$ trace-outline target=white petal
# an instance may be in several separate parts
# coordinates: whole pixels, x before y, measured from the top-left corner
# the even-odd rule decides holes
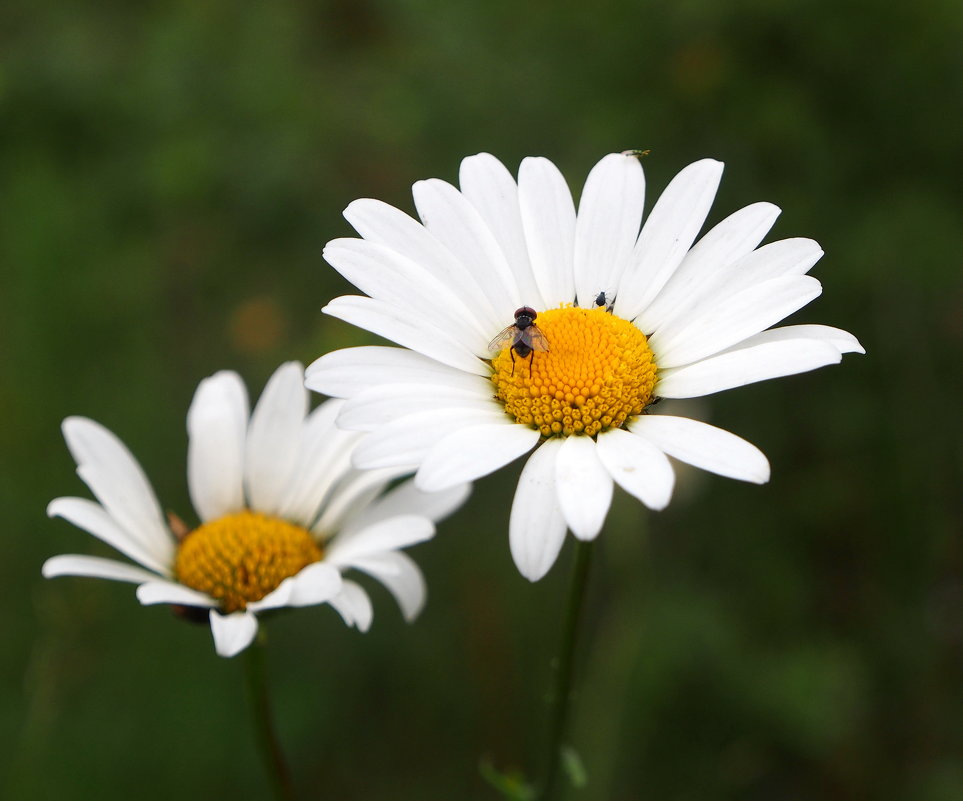
[[[353,202],[345,209],[344,216],[366,240],[386,245],[421,266],[460,297],[471,299],[470,309],[482,330],[497,331],[504,323],[498,324],[505,312],[492,306],[482,290],[479,279],[421,224],[404,213],[380,201],[369,199],[361,199]]]
[[[59,576],[68,576],[89,577],[140,584],[144,582],[157,580],[157,575],[141,568],[114,560],[98,557],[82,555],[59,555],[46,560],[42,567],[42,575],[46,578],[53,578]]]
[[[413,467],[406,466],[365,470],[357,470],[353,468],[332,492],[318,520],[311,529],[323,539],[327,539],[333,532],[340,532],[339,536],[343,535],[347,529],[353,529],[364,516],[367,523],[366,512],[374,500],[392,480],[413,471]],[[350,452],[345,455],[350,457]]]
[[[632,320],[656,297],[683,259],[703,224],[716,193],[722,173],[723,163],[705,158],[686,167],[672,180],[657,201],[645,222],[628,267],[624,272],[616,298],[614,312],[621,317]]]
[[[591,307],[600,291],[605,291],[608,299],[615,298],[620,278],[629,261],[639,234],[643,211],[645,182],[641,163],[636,156],[612,153],[600,160],[590,172],[580,198],[575,231],[574,252],[574,273],[579,307]]]
[[[344,404],[339,398],[322,404],[314,410],[302,424],[296,461],[289,481],[285,489],[278,514],[281,518],[308,527],[314,522],[320,507],[333,485],[349,472],[351,451],[359,435],[339,429],[334,423]]]
[[[522,303],[535,308],[546,308],[532,271],[521,216],[516,183],[510,172],[499,160],[485,152],[462,160],[459,176],[460,187],[463,194],[473,205],[497,241],[516,279]]]
[[[556,483],[556,459],[562,442],[557,437],[548,440],[532,454],[522,471],[512,505],[509,534],[511,552],[516,565],[523,576],[533,582],[544,576],[555,562],[564,540],[566,524],[558,501]]]
[[[323,308],[323,312],[376,334],[456,369],[475,374],[487,376],[490,371],[486,365],[449,334],[413,312],[399,308],[385,302],[365,297],[353,296],[343,296],[333,300]]]
[[[767,234],[781,211],[772,204],[762,202],[753,204],[734,213],[716,225],[692,248],[659,294],[644,310],[635,322],[645,332],[656,331],[690,309],[698,307],[705,302],[715,304],[719,303],[720,289],[727,289],[725,279],[733,270],[729,267],[751,252]]]
[[[438,179],[417,181],[413,186],[414,201],[425,227],[462,262],[476,279],[482,291],[496,310],[504,309],[505,316],[511,314],[521,301],[516,279],[499,245],[475,208],[454,186]]]
[[[350,537],[335,537],[327,548],[326,560],[334,565],[351,565],[356,558],[361,558],[387,551],[402,549],[431,539],[434,535],[435,529],[433,523],[427,518],[412,514],[406,514],[382,520],[356,532]]]
[[[251,508],[269,514],[278,514],[296,462],[300,443],[301,428],[308,409],[308,398],[303,379],[303,369],[299,362],[288,362],[279,367],[269,380],[252,414],[247,437],[245,460],[245,485]]]
[[[613,429],[599,435],[597,442],[597,453],[602,463],[619,485],[650,508],[660,510],[666,507],[670,501],[674,483],[674,475],[671,465],[663,452],[642,437],[619,429]]]
[[[356,561],[353,566],[377,579],[390,591],[395,598],[406,621],[412,622],[424,608],[427,592],[424,576],[416,564],[407,554],[400,552],[390,552]]]
[[[661,372],[655,390],[658,396],[668,398],[698,397],[768,379],[804,372],[841,361],[840,351],[830,343],[807,339],[793,340],[766,342],[758,345],[735,349],[691,365]]]
[[[339,239],[328,243],[323,252],[324,258],[348,280],[369,296],[394,306],[409,310],[433,323],[451,335],[471,352],[486,357],[490,335],[481,328],[464,303],[473,296],[459,296],[416,263],[385,246],[359,239]]]
[[[816,340],[826,342],[837,348],[840,353],[856,353],[865,354],[865,350],[856,337],[844,330],[822,325],[805,324],[788,326],[766,330],[743,341],[731,348],[727,352],[738,350],[770,342],[790,340]]]
[[[613,492],[613,480],[596,453],[596,443],[588,436],[570,436],[564,440],[556,459],[556,481],[559,504],[568,526],[576,537],[583,540],[593,540],[601,530],[611,503]]]
[[[358,516],[351,519],[349,524],[350,530],[360,530],[382,520],[404,514],[415,514],[437,523],[449,515],[461,506],[470,494],[472,488],[470,484],[458,485],[439,492],[425,492],[417,488],[413,480],[403,482],[361,510]],[[337,535],[342,538],[348,532],[347,528]]]
[[[366,346],[343,349],[323,355],[306,369],[306,384],[309,389],[331,396],[350,398],[364,391],[394,384],[413,385],[429,385],[476,388],[483,392],[491,388],[489,378],[454,369],[422,354],[407,349],[381,346]]]
[[[765,456],[756,446],[729,432],[714,426],[688,418],[660,415],[643,415],[630,422],[629,430],[648,440],[665,453],[679,460],[719,475],[759,484],[766,483],[770,476],[770,466]]]
[[[187,417],[187,425],[189,436],[188,459],[188,481],[192,503],[201,520],[205,522],[243,509],[245,505],[243,486],[244,456],[249,413],[249,406],[246,388],[238,375],[230,371],[221,371],[201,381],[194,395]]]
[[[774,278],[805,274],[824,254],[817,243],[811,239],[797,238],[777,241],[761,247],[725,266],[717,265],[709,272],[703,271],[698,285],[688,295],[683,291],[676,294],[674,308],[670,310],[663,306],[669,287],[650,305],[635,323],[649,332],[661,326],[667,330],[680,327],[693,312],[710,304],[717,306],[727,303],[742,291]],[[689,261],[688,257],[676,275],[680,273]],[[690,252],[690,257],[702,243]],[[660,316],[659,307],[666,313]]]
[[[342,590],[327,602],[337,611],[347,625],[357,627],[360,631],[365,632],[369,629],[373,616],[373,610],[370,599],[361,586],[351,580],[344,580],[342,584]]]
[[[258,630],[258,624],[255,616],[248,611],[236,612],[225,616],[212,609],[209,614],[209,618],[216,651],[219,656],[226,657],[232,657],[241,652],[251,644]]]
[[[77,472],[91,490],[114,521],[124,529],[131,540],[135,541],[160,564],[170,564],[175,550],[174,538],[167,527],[153,490],[141,468],[130,452],[114,434],[95,421],[79,417],[70,417],[65,420],[62,427],[69,448],[78,466]]]
[[[436,442],[459,429],[486,423],[513,425],[506,418],[503,411],[468,410],[455,408],[421,412],[395,420],[366,435],[355,449],[353,463],[360,469],[406,465],[417,466]]]
[[[782,275],[805,275],[819,260],[825,253],[816,241],[808,238],[797,237],[773,242],[758,249],[740,262],[742,269],[748,271],[752,262],[756,256],[766,264],[765,276],[770,278]]]
[[[715,354],[773,325],[812,301],[822,292],[820,283],[809,275],[776,278],[742,291],[721,305],[712,305],[678,329],[658,331],[648,339],[661,369],[686,365]]]
[[[576,213],[570,190],[558,169],[550,160],[540,157],[528,157],[521,162],[518,181],[520,211],[533,273],[547,309],[575,300],[574,271],[573,261]]]
[[[87,531],[102,541],[148,568],[164,575],[168,575],[170,571],[169,565],[158,561],[139,541],[134,539],[123,529],[116,522],[100,505],[88,499],[63,497],[55,499],[48,505],[47,514],[52,517],[58,516]]]
[[[342,581],[340,573],[333,565],[322,562],[316,562],[308,565],[295,575],[286,579],[273,591],[260,600],[246,605],[251,612],[259,612],[270,609],[284,607],[299,607],[315,605],[327,602],[342,590]]]
[[[806,274],[823,255],[823,251],[815,240],[804,238],[791,238],[770,243],[758,248],[713,274],[715,285],[700,287],[701,296],[718,301],[732,296],[749,287],[777,277]]]
[[[538,431],[521,425],[497,423],[463,428],[449,435],[435,444],[427,453],[416,476],[416,485],[425,492],[439,491],[482,477],[502,467],[532,449],[537,443],[540,435]]]
[[[360,393],[347,401],[337,423],[347,429],[363,431],[374,430],[391,421],[416,412],[452,408],[499,411],[502,407],[492,398],[492,387],[490,382],[484,391],[473,388],[428,386],[411,384],[380,386]]]
[[[161,603],[183,605],[204,608],[212,608],[218,606],[218,602],[206,594],[197,591],[178,583],[166,581],[158,581],[156,579],[138,586],[136,594],[140,604],[149,605]]]

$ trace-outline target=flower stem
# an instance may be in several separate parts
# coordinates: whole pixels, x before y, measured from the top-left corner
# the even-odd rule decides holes
[[[273,721],[270,698],[268,690],[265,665],[265,646],[262,636],[258,636],[255,641],[247,650],[244,657],[253,722],[263,761],[277,801],[294,801],[295,797],[291,776],[279,744]]]
[[[577,541],[574,565],[558,654],[552,663],[552,691],[549,699],[551,714],[548,732],[548,748],[544,778],[538,797],[542,801],[556,801],[555,795],[561,754],[568,721],[570,702],[574,693],[572,685],[575,649],[577,644],[581,616],[594,541]]]

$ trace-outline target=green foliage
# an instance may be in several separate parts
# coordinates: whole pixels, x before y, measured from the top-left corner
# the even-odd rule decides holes
[[[534,801],[536,794],[531,784],[527,782],[521,773],[515,771],[503,772],[494,767],[489,759],[482,759],[479,765],[479,772],[482,778],[504,798],[510,801]]]
[[[761,489],[682,469],[674,505],[642,526],[639,506],[619,498],[598,546],[571,738],[592,778],[572,799],[776,799],[943,801],[963,796],[963,567],[959,403],[963,308],[962,148],[963,10],[959,3],[763,2],[446,3],[337,0],[238,5],[224,0],[135,4],[17,0],[0,8],[0,413],[0,503],[6,515],[0,610],[0,797],[18,799],[259,797],[267,793],[249,729],[239,664],[215,657],[208,632],[136,603],[129,587],[79,579],[41,580],[40,563],[57,552],[108,553],[95,539],[43,514],[53,496],[85,494],[57,429],[66,414],[91,415],[118,433],[142,461],[164,505],[188,518],[184,416],[197,381],[221,368],[239,369],[255,393],[278,363],[372,340],[319,310],[347,287],[319,255],[325,241],[351,233],[339,212],[355,197],[377,197],[411,211],[410,183],[432,175],[455,181],[460,157],[486,149],[514,168],[525,154],[548,155],[577,185],[605,152],[644,147],[649,204],[678,168],[705,155],[728,164],[710,223],[751,202],[770,199],[785,209],[773,237],[812,236],[828,253],[814,271],[826,294],[795,319],[853,330],[869,351],[835,368],[746,388],[687,405],[761,446],[773,465],[773,482]],[[404,625],[387,594],[375,592],[375,624],[365,637],[347,629],[330,609],[302,610],[272,621],[269,666],[297,785],[307,799],[493,798],[476,769],[478,755],[533,768],[570,547],[547,579],[532,587],[510,564],[506,531],[514,474],[481,481],[468,507],[414,554],[429,578],[430,605],[415,626]]]
[[[563,746],[561,758],[562,766],[565,776],[572,787],[579,789],[584,788],[588,783],[588,775],[584,764],[577,750],[570,746]]]

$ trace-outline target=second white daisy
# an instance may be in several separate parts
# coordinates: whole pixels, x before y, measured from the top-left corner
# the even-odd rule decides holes
[[[399,466],[359,473],[350,462],[361,435],[334,426],[343,401],[328,401],[309,413],[302,366],[292,362],[281,366],[271,378],[251,415],[244,385],[237,373],[222,371],[200,382],[188,414],[188,484],[201,525],[189,532],[169,524],[142,469],[123,443],[97,422],[77,417],[65,419],[62,429],[81,476],[98,500],[59,498],[49,504],[48,514],[68,519],[141,565],[93,556],[61,554],[43,564],[44,576],[88,576],[138,584],[137,597],[144,604],[165,603],[207,610],[217,652],[230,657],[250,645],[258,629],[257,615],[272,609],[328,603],[350,624],[366,631],[372,619],[372,605],[363,587],[341,575],[351,568],[370,574],[389,588],[409,621],[417,615],[425,601],[425,583],[419,568],[401,549],[432,538],[435,522],[457,508],[467,496],[470,487],[457,481],[440,493],[424,493],[408,481],[382,495],[390,481],[409,470]]]
[[[855,338],[845,331],[815,324],[770,328],[820,295],[820,282],[806,274],[823,253],[812,239],[788,239],[758,247],[780,211],[769,203],[755,203],[728,216],[695,243],[719,184],[723,164],[707,159],[684,168],[661,194],[643,226],[644,175],[638,159],[630,154],[608,154],[591,170],[577,208],[559,170],[546,158],[525,158],[516,181],[498,159],[482,153],[461,162],[460,189],[437,179],[416,182],[412,191],[421,223],[380,201],[365,199],[350,204],[344,214],[363,238],[334,240],[325,249],[325,259],[367,295],[336,298],[324,311],[404,346],[354,348],[327,354],[308,368],[308,387],[346,400],[338,425],[371,432],[355,453],[355,465],[373,470],[417,463],[416,485],[424,490],[439,490],[483,476],[535,448],[522,472],[510,517],[510,546],[521,573],[533,581],[544,575],[556,559],[567,527],[583,541],[599,535],[617,483],[654,510],[668,505],[675,479],[667,455],[728,477],[759,483],[769,480],[769,462],[755,446],[724,430],[688,418],[646,413],[657,398],[691,398],[839,362],[843,352],[863,352]]]

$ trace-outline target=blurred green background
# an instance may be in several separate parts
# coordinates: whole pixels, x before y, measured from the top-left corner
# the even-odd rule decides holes
[[[647,148],[648,202],[684,164],[709,155],[728,163],[710,223],[751,202],[768,199],[785,209],[770,238],[811,235],[828,253],[814,271],[826,293],[793,320],[838,325],[858,335],[869,353],[833,368],[744,388],[686,408],[759,444],[774,465],[772,482],[761,488],[681,469],[676,501],[659,516],[618,495],[594,564],[572,737],[589,769],[584,799],[683,801],[694,799],[954,801],[963,797],[963,578],[960,364],[963,339],[963,121],[963,5],[943,0],[888,6],[857,0],[841,2],[447,3],[344,0],[239,4],[220,0],[139,3],[14,0],[0,7],[0,413],[0,501],[5,519],[0,615],[0,797],[5,799],[258,798],[268,794],[248,723],[241,663],[215,657],[208,631],[176,621],[165,607],[140,608],[129,586],[81,579],[41,580],[42,560],[61,552],[108,553],[90,536],[43,513],[53,496],[86,494],[61,439],[58,422],[68,414],[88,414],[117,432],[141,460],[165,506],[191,516],[185,482],[185,413],[198,380],[221,368],[238,369],[255,396],[278,363],[372,340],[318,310],[348,286],[320,259],[324,241],[351,233],[339,213],[352,198],[372,195],[411,211],[410,183],[426,176],[456,180],[459,158],[485,149],[514,169],[525,154],[552,157],[577,191],[595,160],[614,149]],[[304,799],[494,799],[476,770],[482,755],[504,770],[532,768],[545,718],[543,699],[571,557],[571,540],[548,579],[531,586],[509,559],[506,522],[518,466],[479,483],[470,504],[415,554],[430,580],[430,604],[415,626],[404,625],[388,594],[372,585],[376,622],[368,636],[347,629],[328,607],[298,611],[272,624],[269,654],[281,731]]]

